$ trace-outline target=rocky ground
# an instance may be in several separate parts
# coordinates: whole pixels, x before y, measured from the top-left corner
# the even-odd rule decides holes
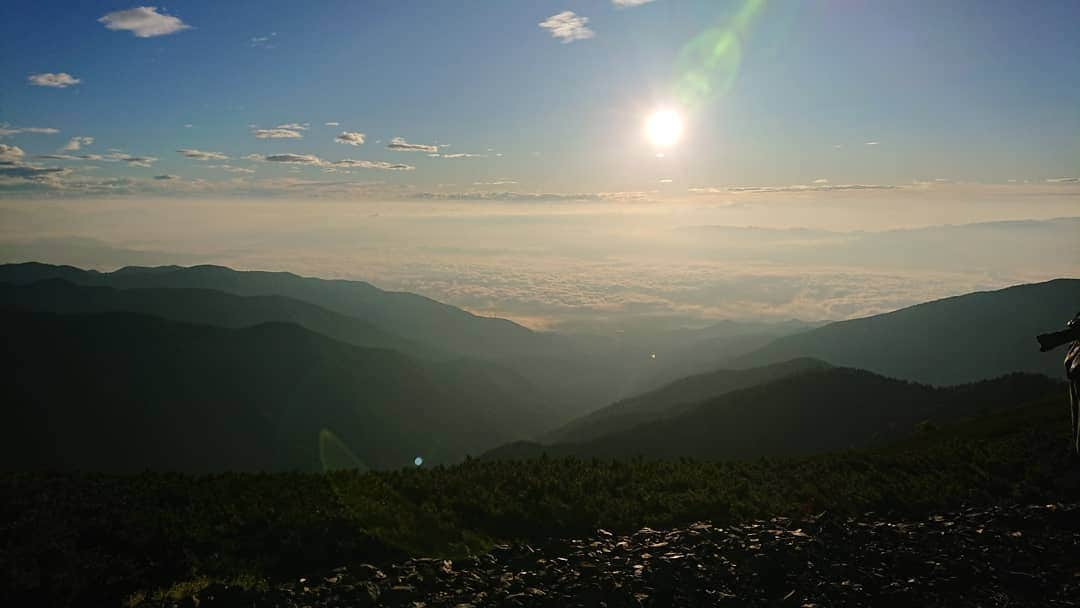
[[[599,530],[591,538],[497,547],[488,555],[453,561],[417,559],[386,567],[358,566],[305,576],[264,594],[213,586],[198,593],[199,606],[363,607],[390,606],[465,608],[487,606],[659,606],[791,606],[795,607],[878,606],[914,607],[933,606],[1080,606],[1080,505],[1038,505],[974,509],[934,516],[922,521],[886,521],[869,514],[849,521],[824,515],[798,520],[782,518],[721,527],[703,523],[666,531],[644,529],[625,536]]]

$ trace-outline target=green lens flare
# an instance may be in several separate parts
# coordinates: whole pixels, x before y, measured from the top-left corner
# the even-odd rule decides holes
[[[741,7],[726,23],[703,31],[684,46],[676,62],[676,74],[675,93],[679,101],[687,108],[695,108],[730,91],[738,75],[743,55],[743,45],[750,32],[751,26],[764,7],[766,0],[745,0]]]
[[[364,472],[368,471],[368,467],[362,463],[344,443],[329,429],[323,428],[319,433],[318,441],[319,447],[319,454],[324,473],[333,470],[354,469]]]

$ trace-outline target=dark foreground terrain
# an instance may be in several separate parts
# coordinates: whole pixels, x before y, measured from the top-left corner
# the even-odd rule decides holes
[[[1068,450],[1066,405],[1059,397],[943,427],[925,425],[916,435],[889,447],[795,458],[724,461],[539,459],[528,461],[469,461],[457,466],[373,472],[186,475],[0,474],[0,606],[230,606],[365,606],[552,605],[619,605],[731,605],[906,606],[1048,606],[1080,602],[1080,463]]]
[[[487,555],[456,560],[415,559],[380,568],[370,565],[337,568],[259,592],[213,585],[197,593],[200,606],[321,607],[416,606],[442,607],[517,606],[569,607],[574,606],[797,606],[805,608],[821,606],[1074,606],[1080,604],[1080,505],[1051,504],[964,510],[911,521],[879,519],[870,514],[857,518],[837,518],[824,514],[801,519],[775,518],[724,527],[703,523],[661,531],[645,528],[624,536],[601,530],[589,538],[538,544],[498,545]],[[194,599],[164,602],[162,606],[195,605]]]

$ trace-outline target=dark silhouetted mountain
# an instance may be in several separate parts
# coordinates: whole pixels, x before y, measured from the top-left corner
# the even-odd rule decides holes
[[[988,381],[945,388],[937,388],[884,377],[865,371],[846,368],[834,368],[799,374],[754,387],[731,392],[689,408],[679,414],[576,444],[563,443],[547,446],[525,442],[513,443],[489,452],[484,458],[532,458],[540,455],[615,458],[635,457],[658,458],[736,459],[813,453],[881,444],[912,434],[921,422],[949,421],[1035,400],[1061,391],[1061,384],[1041,375],[1012,374]]]
[[[6,420],[0,432],[0,470],[71,469],[102,471],[172,470],[193,471],[319,469],[326,458],[338,466],[354,463],[374,468],[405,466],[419,456],[432,463],[452,461],[521,435],[518,430],[537,426],[552,416],[542,405],[519,393],[528,385],[514,383],[512,374],[493,374],[489,366],[474,368],[467,362],[422,363],[391,350],[362,348],[336,341],[293,324],[267,323],[238,330],[176,322],[130,313],[63,315],[6,310],[0,317],[3,368],[8,375],[2,393]]]
[[[1017,371],[1039,373],[1057,377],[1063,373],[1060,353],[1040,353],[1034,335],[1059,328],[1080,309],[1080,279],[1058,279],[1049,282],[1016,286],[996,291],[980,292],[934,301],[875,316],[834,323],[805,332],[780,338],[760,349],[733,361],[736,366],[753,367],[801,357],[817,358],[838,366],[857,367],[892,377],[939,385],[956,384],[990,378]]]
[[[439,346],[454,353],[489,358],[535,352],[542,339],[529,329],[504,319],[481,317],[412,293],[383,291],[365,282],[308,278],[284,272],[238,271],[219,266],[198,266],[128,267],[109,273],[35,263],[0,265],[0,283],[28,283],[53,278],[61,278],[77,284],[108,286],[121,289],[140,288],[183,288],[216,290],[243,296],[284,296],[313,304],[337,313],[354,317],[408,340]]]
[[[828,368],[829,364],[813,359],[798,359],[759,368],[740,370],[723,370],[687,377],[650,392],[617,402],[573,421],[546,435],[543,440],[548,443],[581,443],[607,435],[628,430],[636,426],[676,415],[707,400],[729,392],[765,383],[795,374]]]
[[[204,289],[166,289],[162,288],[124,289],[79,285],[60,279],[51,279],[28,284],[0,284],[0,306],[33,311],[66,314],[87,314],[109,312],[134,312],[184,322],[234,328],[240,328],[270,322],[295,323],[315,332],[358,346],[393,349],[416,355],[428,354],[429,349],[394,335],[359,319],[335,313],[311,304],[282,296],[238,296],[220,291]]]

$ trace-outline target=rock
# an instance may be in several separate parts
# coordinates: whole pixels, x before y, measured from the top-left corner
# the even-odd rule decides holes
[[[496,546],[490,554],[456,560],[412,559],[381,569],[367,563],[334,571],[257,595],[220,585],[207,586],[198,596],[201,605],[334,608],[408,607],[475,608],[482,606],[558,607],[567,606],[648,607],[733,606],[744,607],[787,606],[809,608],[832,606],[1069,606],[1080,596],[1080,506],[1057,504],[967,509],[912,521],[891,521],[874,515],[845,521],[826,514],[797,520],[778,518],[720,527],[705,522],[670,530],[644,528],[626,536],[602,528],[591,538]]]

